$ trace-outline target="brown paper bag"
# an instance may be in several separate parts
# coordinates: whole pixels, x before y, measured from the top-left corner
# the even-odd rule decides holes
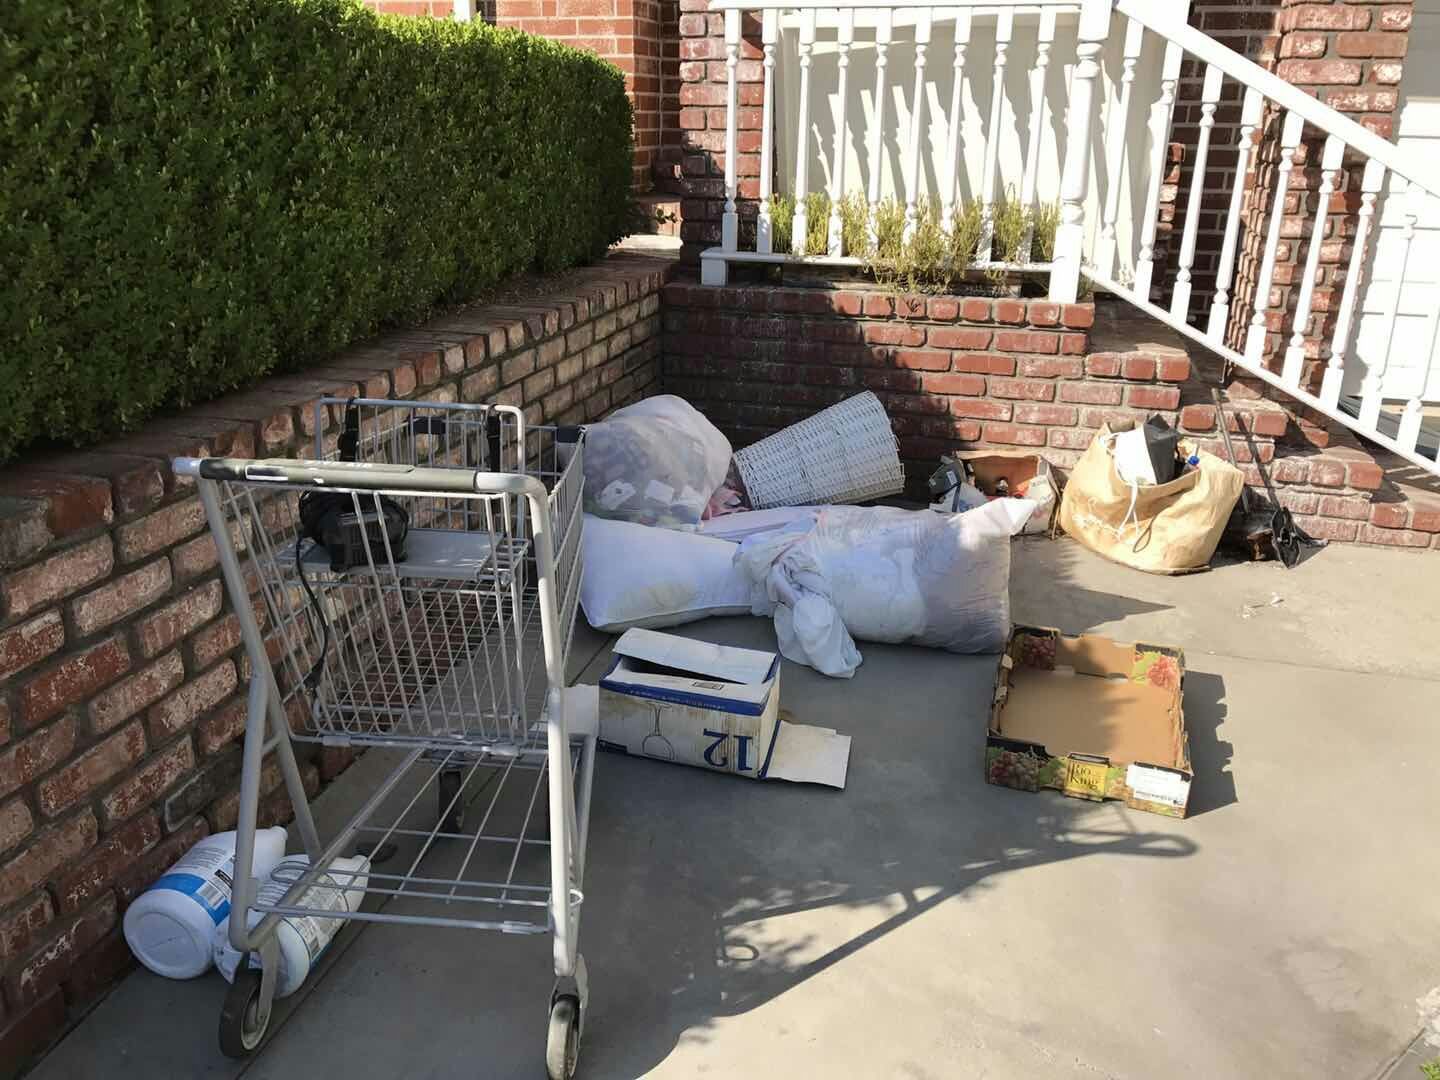
[[[1114,463],[1108,437],[1112,430],[1104,425],[1072,471],[1062,497],[1059,523],[1065,532],[1102,556],[1144,571],[1155,573],[1179,573],[1206,568],[1242,490],[1244,476],[1233,465],[1200,449],[1199,466],[1164,484],[1141,485],[1135,490],[1132,510],[1132,487],[1122,479]],[[1195,453],[1193,445],[1182,441],[1182,450]]]

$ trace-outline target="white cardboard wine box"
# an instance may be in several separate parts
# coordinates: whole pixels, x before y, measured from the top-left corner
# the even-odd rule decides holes
[[[780,660],[776,653],[711,644],[646,629],[628,629],[614,645],[615,660],[599,685],[599,746],[604,749],[753,778],[817,783],[844,788],[851,737],[828,729],[785,721],[780,710]]]

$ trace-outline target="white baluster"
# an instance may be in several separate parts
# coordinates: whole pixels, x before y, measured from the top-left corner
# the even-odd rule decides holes
[[[454,0],[453,7],[453,16],[456,22],[468,22],[472,20],[474,16],[474,0]]]
[[[1395,441],[1407,452],[1414,453],[1421,433],[1423,414],[1423,406],[1420,398],[1414,397],[1407,400],[1402,412]]]
[[[1335,176],[1342,162],[1345,145],[1338,137],[1332,135],[1327,138],[1322,155],[1321,182],[1318,191],[1318,198],[1304,270],[1298,293],[1292,331],[1282,367],[1282,377],[1289,386],[1299,386],[1303,368],[1305,338],[1312,305],[1321,248],[1328,219],[1330,196],[1334,189]]]
[[[1344,368],[1363,270],[1368,254],[1368,245],[1378,194],[1382,189],[1386,171],[1379,161],[1373,159],[1367,162],[1362,179],[1362,191],[1351,255],[1331,346],[1331,352],[1322,381],[1320,400],[1330,409],[1337,408],[1344,378]]]
[[[1159,201],[1167,164],[1170,131],[1183,52],[1172,42],[1166,45],[1162,66],[1160,98],[1152,108],[1150,117],[1151,155],[1148,192],[1142,227],[1139,252],[1136,263],[1134,292],[1142,299],[1148,299],[1153,278],[1154,247],[1159,213]]]
[[[961,135],[963,74],[972,22],[970,8],[953,9],[954,21],[953,81],[948,126],[948,139],[946,157],[946,175],[943,202],[942,226],[948,233],[953,225],[958,194],[958,181],[963,143]]]
[[[1183,321],[1187,319],[1190,298],[1192,290],[1192,274],[1210,140],[1215,121],[1214,117],[1220,96],[1223,73],[1215,66],[1207,66],[1202,92],[1202,114],[1199,123],[1199,132],[1178,266],[1177,279],[1172,296],[1171,309],[1172,316]]]
[[[1267,315],[1274,270],[1290,177],[1304,124],[1303,117],[1294,112],[1286,114],[1282,132],[1280,158],[1276,175],[1276,191],[1272,207],[1268,233],[1253,299],[1253,310],[1244,351],[1247,360],[1258,366],[1263,360],[1267,331]]]
[[[869,134],[870,168],[868,197],[869,207],[868,225],[872,247],[877,239],[876,228],[882,188],[883,150],[883,135],[887,81],[887,61],[888,47],[892,39],[892,27],[893,11],[887,7],[877,11],[876,39],[876,76],[874,96],[875,119]]]
[[[1034,228],[1033,212],[1036,206],[1036,190],[1043,129],[1047,111],[1046,82],[1056,27],[1056,11],[1052,8],[1044,8],[1041,13],[1037,37],[1037,50],[1030,81],[1031,107],[1031,120],[1020,194],[1021,204],[1033,213],[1028,217],[1019,261],[1030,262]]]
[[[1398,263],[1391,259],[1391,265],[1397,265],[1393,291],[1386,289],[1386,302],[1383,317],[1385,347],[1377,362],[1369,364],[1362,383],[1359,419],[1362,426],[1371,430],[1376,430],[1382,402],[1384,377],[1393,348],[1401,297],[1412,250],[1423,192],[1419,188],[1411,186],[1397,174],[1392,174],[1391,196],[1404,199],[1404,223],[1399,234],[1401,247]]]
[[[992,97],[982,176],[982,228],[978,254],[980,262],[990,261],[993,254],[994,209],[1004,98],[1004,77],[1008,59],[1008,48],[1013,35],[1013,9],[1005,8],[997,16],[996,39]]]
[[[773,230],[771,202],[773,196],[774,82],[775,55],[778,36],[778,9],[766,9],[762,16],[763,72],[763,90],[759,206],[757,222],[757,252],[769,254],[773,251]]]
[[[724,12],[724,28],[727,80],[725,148],[725,190],[726,196],[722,218],[722,249],[727,252],[735,252],[738,247],[737,180],[737,155],[738,93],[737,72],[741,31],[741,11],[733,8]]]
[[[1395,435],[1395,441],[1409,454],[1413,454],[1420,439],[1420,423],[1424,418],[1424,408],[1419,399],[1426,390],[1426,384],[1430,382],[1431,366],[1436,356],[1436,346],[1440,346],[1440,304],[1427,304],[1426,317],[1430,323],[1430,332],[1423,337],[1427,347],[1423,354],[1424,362],[1420,372],[1420,382],[1416,387],[1416,395],[1406,402],[1404,412],[1400,412],[1400,430]],[[1420,196],[1422,203],[1425,196]]]
[[[906,203],[905,237],[907,241],[912,237],[918,224],[917,198],[922,179],[920,150],[925,108],[925,70],[932,27],[932,11],[926,7],[916,11],[914,78],[914,90],[912,99]]]
[[[792,254],[807,255],[808,216],[805,197],[808,189],[808,166],[809,162],[808,141],[810,122],[810,77],[813,47],[816,39],[816,8],[801,11],[798,47],[800,73],[797,136],[797,162],[794,194],[795,209],[792,221]]]
[[[846,160],[848,77],[849,56],[854,37],[854,9],[843,9],[839,11],[838,44],[838,86],[839,110],[834,142],[834,156],[830,194],[831,204],[828,226],[827,249],[831,257],[844,255],[841,203],[845,193],[845,172]]]
[[[1415,396],[1408,400],[1403,411],[1397,436],[1397,440],[1406,451],[1414,453],[1420,436],[1423,411],[1421,398],[1434,378],[1437,350],[1440,345],[1440,304],[1431,303],[1427,306],[1428,334],[1424,335],[1425,346]],[[1434,216],[1439,200],[1430,199],[1428,220],[1435,220]],[[1423,193],[1418,196],[1421,206],[1428,200]]]
[[[1066,119],[1067,141],[1060,188],[1060,221],[1057,231],[1049,294],[1051,300],[1070,303],[1076,299],[1085,240],[1084,206],[1088,190],[1091,132],[1094,121],[1096,84],[1100,69],[1098,58],[1108,33],[1111,11],[1110,0],[1082,0],[1077,47],[1077,59],[1072,79],[1069,110]]]
[[[1114,273],[1117,242],[1117,226],[1122,188],[1121,182],[1128,142],[1128,122],[1138,61],[1143,43],[1144,25],[1132,18],[1128,21],[1123,49],[1123,60],[1120,97],[1116,107],[1107,118],[1107,158],[1106,181],[1108,185],[1100,232],[1097,240],[1094,263],[1099,272],[1109,277]]]
[[[1216,288],[1206,332],[1211,339],[1223,342],[1228,324],[1230,305],[1230,291],[1233,275],[1246,186],[1246,177],[1253,145],[1253,136],[1261,118],[1263,98],[1255,88],[1247,88],[1243,102],[1234,181],[1226,221],[1224,238],[1217,271]]]

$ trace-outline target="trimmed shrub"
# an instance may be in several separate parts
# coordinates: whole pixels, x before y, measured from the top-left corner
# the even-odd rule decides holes
[[[0,461],[39,440],[79,443],[133,427],[158,409],[203,400],[272,372],[295,368],[390,324],[418,318],[519,271],[555,271],[598,256],[623,233],[630,201],[631,115],[619,70],[589,54],[515,31],[436,20],[379,17],[349,0],[6,0],[0,7],[0,369],[7,401],[0,411]]]

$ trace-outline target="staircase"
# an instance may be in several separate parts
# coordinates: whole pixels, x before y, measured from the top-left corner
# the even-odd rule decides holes
[[[701,253],[702,281],[720,286],[737,263],[860,266],[842,217],[842,199],[859,198],[875,216],[888,197],[903,203],[905,236],[914,236],[931,205],[946,232],[975,204],[982,222],[975,266],[1047,276],[1050,299],[1068,303],[1091,289],[1109,293],[1225,363],[1251,388],[1284,406],[1292,429],[1310,450],[1342,429],[1425,474],[1440,476],[1440,437],[1420,395],[1389,403],[1382,392],[1386,367],[1397,354],[1402,295],[1426,294],[1420,340],[1433,357],[1440,334],[1440,274],[1412,259],[1417,221],[1440,200],[1440,179],[1407,152],[1187,24],[1188,4],[1177,0],[963,0],[942,7],[902,0],[877,8],[855,0],[711,0],[724,22],[724,200],[719,244]],[[774,176],[794,170],[790,192],[813,192],[822,177],[830,211],[821,252],[799,255],[775,249]],[[997,243],[1003,214],[1017,202],[1029,211],[1056,206],[1059,218],[1050,259],[1005,257]],[[1209,301],[1196,294],[1198,232],[1206,214],[1224,221],[1224,235]],[[1175,163],[1178,88],[1186,78],[1202,83],[1187,176]],[[1304,251],[1289,305],[1272,305],[1281,249]],[[1367,297],[1367,358],[1358,389],[1346,366],[1354,363],[1362,296]],[[813,235],[806,200],[797,198],[789,235]],[[1235,161],[1229,172],[1206,168],[1211,154]],[[740,82],[758,56],[761,86]],[[1382,216],[1400,225],[1380,244]],[[1211,137],[1237,128],[1239,134],[1223,147]],[[1336,288],[1316,289],[1323,268]]]

